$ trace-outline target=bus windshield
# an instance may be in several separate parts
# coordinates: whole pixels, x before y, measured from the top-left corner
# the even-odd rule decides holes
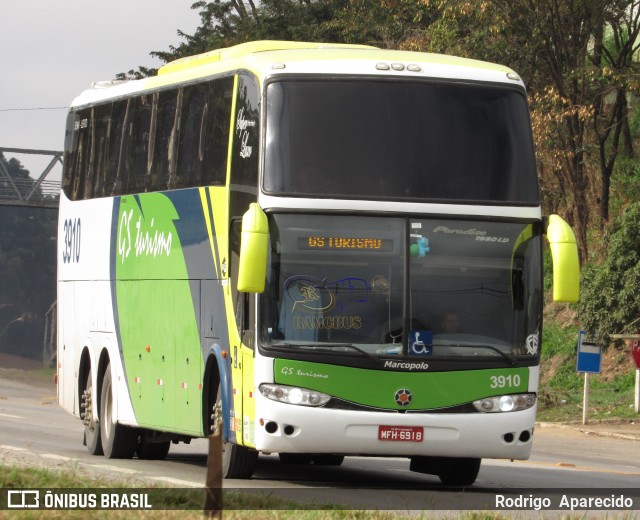
[[[274,81],[267,86],[267,119],[264,188],[267,193],[335,198],[479,203],[488,204],[537,205],[539,201],[536,170],[527,104],[524,93],[513,88],[458,82],[437,82],[398,80],[314,80]]]
[[[504,357],[523,356],[527,359],[537,358],[541,315],[540,223],[285,214],[271,214],[270,219],[271,251],[266,290],[262,296],[261,315],[261,342],[263,346],[297,350],[332,350],[354,355],[417,355],[439,357],[468,356]]]

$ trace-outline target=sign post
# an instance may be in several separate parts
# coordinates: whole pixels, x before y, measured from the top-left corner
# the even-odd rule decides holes
[[[583,415],[583,426],[588,423],[589,387],[591,373],[600,373],[601,369],[601,357],[602,347],[596,344],[585,340],[585,331],[581,330],[578,335],[577,370],[580,373],[584,373]]]

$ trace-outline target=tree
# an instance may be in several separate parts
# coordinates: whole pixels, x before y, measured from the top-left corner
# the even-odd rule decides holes
[[[540,110],[541,124],[548,125],[545,143],[552,143],[551,158],[543,166],[543,182],[560,187],[566,216],[576,231],[583,262],[587,259],[590,210],[588,194],[591,187],[588,165],[589,142],[588,138],[589,124],[594,115],[593,78],[588,52],[594,35],[604,24],[605,12],[612,0],[492,0],[493,4],[502,12],[512,33],[521,46],[526,46],[539,57],[540,71],[533,80],[533,110]]]
[[[56,240],[57,210],[49,208],[39,208],[2,205],[0,209],[0,218],[2,222],[0,229],[0,351],[35,357],[42,352],[45,313],[56,297]],[[35,182],[17,159],[6,160],[0,152],[0,158],[13,180],[18,181],[30,190]]]
[[[598,145],[600,169],[601,194],[600,199],[600,216],[603,222],[609,220],[609,206],[611,182],[615,163],[619,153],[621,137],[624,141],[624,152],[627,157],[633,156],[633,146],[629,122],[628,94],[634,84],[637,65],[634,61],[634,55],[640,48],[638,37],[640,33],[640,2],[619,1],[609,3],[601,26],[596,27],[591,61],[597,70],[602,70],[600,90],[594,95],[594,110],[593,125]]]
[[[635,203],[627,208],[615,222],[609,236],[605,239],[608,246],[608,256],[601,266],[589,266],[583,271],[582,290],[579,312],[582,325],[595,339],[605,345],[609,343],[609,335],[616,333],[637,333],[640,328],[640,266],[640,203]]]
[[[167,61],[255,39],[274,39],[373,44],[380,47],[439,52],[504,63],[520,73],[528,86],[545,213],[556,212],[567,218],[576,232],[583,264],[588,259],[590,226],[606,223],[609,217],[611,183],[621,146],[627,155],[633,154],[628,105],[629,95],[637,86],[634,56],[640,44],[640,0],[422,0],[418,2],[406,0],[217,0],[210,2],[202,0],[192,6],[200,12],[201,24],[193,35],[178,32],[184,42],[164,52],[156,51],[151,54]],[[141,67],[132,75],[145,75],[151,71]]]
[[[199,11],[201,23],[192,36],[178,30],[178,35],[184,40],[178,46],[170,46],[168,51],[154,51],[150,54],[166,62],[249,41],[262,39],[304,41],[336,41],[340,37],[328,22],[350,2],[346,0],[263,0],[258,4],[250,0],[216,0],[212,2],[198,1],[192,5],[192,9]],[[137,71],[129,70],[128,77],[132,77],[154,74],[155,70],[139,67]],[[127,77],[127,74],[119,74],[120,78]]]

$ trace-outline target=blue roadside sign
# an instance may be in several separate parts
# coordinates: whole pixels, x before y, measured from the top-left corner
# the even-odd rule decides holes
[[[602,347],[585,339],[585,331],[580,330],[578,337],[577,368],[577,372],[584,373],[601,373],[601,357]]]

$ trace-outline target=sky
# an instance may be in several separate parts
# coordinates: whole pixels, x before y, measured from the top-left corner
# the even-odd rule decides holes
[[[165,51],[183,41],[177,34],[178,29],[187,34],[193,34],[200,22],[198,12],[190,8],[194,0],[2,0],[2,28],[0,32],[0,147],[63,151],[66,109],[38,110],[33,109],[56,107],[67,107],[80,92],[90,87],[92,82],[113,79],[117,73],[135,69],[139,66],[156,67],[162,63],[148,54],[152,51]],[[6,154],[15,157],[37,178],[51,159],[35,156]]]

